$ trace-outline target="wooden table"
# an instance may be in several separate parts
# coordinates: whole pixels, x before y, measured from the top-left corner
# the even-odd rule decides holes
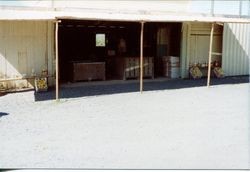
[[[96,80],[104,80],[106,79],[105,74],[105,62],[88,62],[76,61],[72,61],[71,64],[71,80],[74,82],[78,81],[82,81],[87,80],[87,81]]]

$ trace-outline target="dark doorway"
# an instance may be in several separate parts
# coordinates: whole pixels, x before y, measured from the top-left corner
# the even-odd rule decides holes
[[[96,21],[74,20],[63,20],[59,25],[58,37],[59,49],[59,74],[61,83],[70,82],[96,80],[110,80],[131,79],[138,78],[138,70],[140,51],[140,34],[141,24],[137,22]],[[149,77],[154,76],[158,77],[162,76],[162,70],[163,66],[161,57],[170,55],[175,56],[180,56],[181,23],[145,23],[144,32],[144,54],[145,60],[149,59],[153,66],[152,71]],[[162,29],[168,30],[167,33],[159,34],[159,30]],[[129,68],[133,68],[129,72],[125,73]],[[167,42],[161,41],[167,38]]]

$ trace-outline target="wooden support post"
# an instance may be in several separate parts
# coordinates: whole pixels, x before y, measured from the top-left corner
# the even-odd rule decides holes
[[[212,55],[212,51],[213,41],[213,37],[214,27],[214,23],[212,23],[212,26],[210,36],[210,40],[209,51],[209,55],[208,68],[207,83],[207,87],[211,86],[210,85],[211,70]]]
[[[61,21],[56,21],[55,34],[55,48],[56,64],[56,101],[59,101],[59,67],[58,52],[58,23]]]
[[[143,90],[143,65],[144,67],[143,63],[144,65],[143,58],[143,39],[144,27],[144,23],[142,20],[141,24],[141,28],[140,41],[140,91],[142,94]]]

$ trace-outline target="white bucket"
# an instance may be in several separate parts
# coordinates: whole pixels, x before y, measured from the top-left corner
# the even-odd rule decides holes
[[[170,63],[179,63],[180,59],[179,57],[171,56],[169,57]]]
[[[180,67],[172,67],[170,73],[171,73],[170,77],[173,78],[179,78],[180,76]]]
[[[163,57],[164,69],[164,76],[171,78],[179,78],[180,76],[180,59],[179,57],[171,56],[166,56],[168,57]]]
[[[179,78],[180,76],[180,59],[179,57],[171,56],[169,57],[170,63],[170,77],[173,78]]]

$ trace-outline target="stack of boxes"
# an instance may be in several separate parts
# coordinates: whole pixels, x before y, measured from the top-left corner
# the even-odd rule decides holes
[[[164,56],[163,58],[162,56],[163,72],[163,76],[170,78],[179,78],[180,76],[180,59],[179,57],[171,56]]]

